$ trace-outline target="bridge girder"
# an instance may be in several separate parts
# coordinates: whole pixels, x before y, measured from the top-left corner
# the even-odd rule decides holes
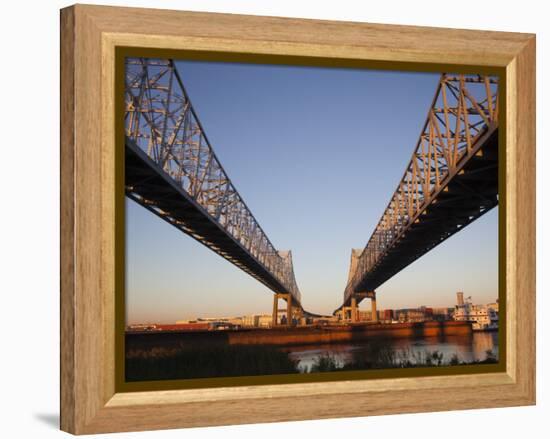
[[[343,306],[348,306],[352,298],[360,291],[373,291],[398,272],[448,238],[487,212],[498,204],[498,116],[499,106],[498,79],[490,76],[441,74],[433,100],[412,156],[398,185],[366,246],[361,250],[353,250],[347,284],[344,293]]]
[[[197,116],[173,61],[142,58],[126,58],[125,109],[126,195],[152,212],[228,260],[264,284],[276,293],[290,293],[296,303],[301,304],[301,295],[295,280],[291,252],[278,251],[271,242],[232,183],[216,155]]]

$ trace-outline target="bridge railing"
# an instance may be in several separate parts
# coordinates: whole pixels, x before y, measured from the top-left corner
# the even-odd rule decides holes
[[[403,237],[407,229],[433,200],[442,187],[457,171],[457,167],[466,157],[475,153],[476,142],[490,129],[498,125],[498,79],[490,76],[442,74],[433,100],[412,156],[398,185],[367,244],[361,253],[352,255],[353,262],[344,294],[344,302],[348,301],[367,273],[380,262],[386,253],[397,241]]]
[[[275,277],[297,300],[301,302],[301,296],[295,280],[290,254],[284,253],[282,257],[270,241],[237,191],[214,152],[194,109],[177,70],[172,60],[137,58],[126,58],[125,109],[125,131],[127,136],[156,164],[192,199],[237,242]]]

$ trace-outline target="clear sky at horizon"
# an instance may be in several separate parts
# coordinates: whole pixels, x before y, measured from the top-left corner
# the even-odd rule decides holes
[[[178,69],[198,116],[215,151],[237,189],[276,248],[292,250],[295,272],[305,308],[317,313],[331,313],[341,303],[348,272],[351,249],[364,247],[398,183],[411,156],[436,88],[439,74],[196,62],[177,62]],[[271,312],[272,294],[269,289],[227,261],[132,201],[127,200],[126,305],[127,323],[150,322],[168,323],[193,317],[228,316]],[[477,303],[493,302],[498,295],[498,209],[497,207],[393,277],[377,290],[379,309],[408,307],[454,305],[456,291],[463,291]]]

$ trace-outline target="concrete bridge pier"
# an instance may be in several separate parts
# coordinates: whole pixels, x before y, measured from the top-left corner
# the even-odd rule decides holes
[[[304,314],[303,308],[300,306],[295,306],[297,307],[293,307],[294,313],[294,317],[295,317],[297,321],[297,325],[302,325],[302,321]]]
[[[275,292],[274,297],[272,316],[272,327],[278,326],[278,316],[279,310],[278,303],[279,299],[284,299],[287,303],[286,311],[287,325],[291,326],[293,319],[293,303],[292,294],[276,293]]]
[[[343,305],[341,311],[342,321],[348,321],[348,314],[350,319],[351,323],[355,323],[359,321],[359,304],[363,299],[367,298],[371,298],[371,322],[378,322],[378,319],[376,303],[376,294],[374,290],[369,292],[362,292],[353,294],[350,299],[350,305],[348,306]]]
[[[272,321],[272,327],[273,327],[277,326],[278,312],[278,303],[279,297],[277,293],[275,293],[273,297],[274,298],[273,302]]]
[[[358,319],[357,318],[358,309],[357,305],[357,298],[354,296],[352,296],[351,301],[351,321],[352,323],[356,323]]]
[[[354,315],[355,314],[351,306],[343,306],[342,309],[341,313],[342,317],[342,321],[346,322],[348,320],[353,322],[354,320],[353,314]]]
[[[288,326],[292,326],[293,317],[292,308],[292,298],[291,294],[288,294],[287,297],[286,302],[287,300],[287,310],[286,314],[287,318],[287,324]]]
[[[378,322],[377,308],[376,303],[376,295],[375,291],[371,291],[366,293],[366,297],[371,299],[371,321],[376,322]]]
[[[358,314],[357,313],[353,311],[352,306],[343,306],[341,312],[341,317],[342,321],[355,321],[353,316]]]

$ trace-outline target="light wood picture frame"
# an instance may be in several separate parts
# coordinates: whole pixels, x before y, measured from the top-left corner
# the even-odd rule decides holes
[[[326,21],[82,5],[76,5],[61,10],[61,430],[76,434],[266,422],[525,405],[535,404],[535,35],[527,34]],[[360,66],[421,70],[429,65],[434,69],[495,69],[505,78],[505,136],[504,185],[505,227],[501,228],[505,268],[499,276],[505,284],[505,367],[500,371],[481,373],[326,381],[217,387],[124,392],[117,383],[117,312],[121,313],[117,297],[120,248],[116,247],[117,235],[125,232],[117,218],[116,186],[121,173],[117,170],[115,99],[117,56],[120,49],[193,53],[196,59],[270,60],[279,59],[289,64]]]

